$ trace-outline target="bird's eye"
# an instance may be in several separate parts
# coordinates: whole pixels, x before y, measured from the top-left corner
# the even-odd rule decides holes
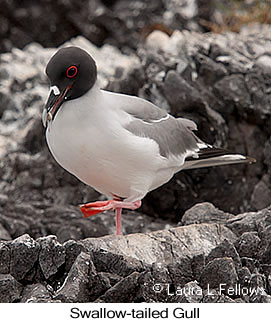
[[[77,67],[73,65],[74,66],[70,66],[66,71],[66,75],[68,78],[72,78],[76,76],[78,72],[78,71]]]

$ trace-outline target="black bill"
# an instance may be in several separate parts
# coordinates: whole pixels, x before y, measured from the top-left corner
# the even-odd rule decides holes
[[[56,86],[51,87],[51,90],[46,104],[42,114],[42,121],[45,128],[47,127],[47,122],[53,120],[56,114],[60,107],[67,98],[67,95],[70,90],[72,86],[73,85],[68,85],[61,93],[59,90]]]

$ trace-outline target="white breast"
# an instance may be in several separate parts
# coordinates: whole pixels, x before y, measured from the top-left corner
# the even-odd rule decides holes
[[[54,119],[49,125],[46,133],[46,137],[49,148],[57,162],[64,168],[76,176],[85,183],[93,187],[98,191],[109,196],[113,194],[132,200],[143,198],[148,191],[150,190],[160,164],[161,163],[158,146],[151,139],[136,137],[122,127],[122,124],[127,117],[114,108],[114,103],[111,95],[109,102],[104,92],[102,92],[94,88],[81,98],[69,101],[62,105]]]

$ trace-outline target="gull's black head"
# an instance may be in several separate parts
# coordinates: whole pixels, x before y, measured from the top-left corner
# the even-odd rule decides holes
[[[67,47],[59,50],[49,61],[46,68],[46,73],[49,79],[51,86],[51,90],[45,109],[43,117],[43,122],[45,126],[48,119],[53,119],[56,113],[64,101],[75,99],[80,97],[93,87],[97,78],[97,70],[95,62],[87,52],[77,47]]]

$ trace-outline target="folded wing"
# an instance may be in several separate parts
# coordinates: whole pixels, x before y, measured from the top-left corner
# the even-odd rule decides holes
[[[224,149],[214,147],[205,143],[196,136],[193,131],[197,130],[196,124],[190,120],[182,118],[175,118],[166,112],[147,101],[140,98],[130,101],[134,103],[125,108],[125,111],[132,116],[132,121],[126,125],[126,129],[135,135],[152,139],[158,144],[161,156],[168,159],[173,158],[180,161],[180,167],[183,163],[183,169],[188,169],[231,164],[242,163],[251,163],[256,161],[252,158],[248,157],[228,151]]]

